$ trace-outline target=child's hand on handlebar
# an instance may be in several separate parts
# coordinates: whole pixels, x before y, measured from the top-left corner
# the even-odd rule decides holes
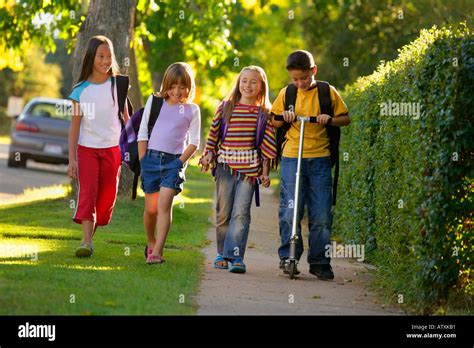
[[[283,111],[282,115],[285,121],[286,122],[290,123],[294,121],[296,117],[295,113],[292,111],[290,111],[286,110],[288,111]]]
[[[328,122],[330,118],[331,120],[331,116],[330,116],[326,114],[321,114],[317,116],[317,121],[319,124],[326,125]]]

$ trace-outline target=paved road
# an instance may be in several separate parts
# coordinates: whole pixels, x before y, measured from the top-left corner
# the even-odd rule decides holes
[[[333,259],[332,264],[335,275],[334,281],[321,281],[309,273],[305,254],[299,265],[301,273],[297,280],[291,280],[278,269],[277,247],[279,239],[278,234],[277,197],[268,190],[262,189],[261,194],[262,205],[256,209],[253,202],[251,230],[245,258],[247,274],[233,274],[225,270],[212,269],[212,261],[216,254],[215,239],[215,229],[211,228],[208,233],[208,239],[212,241],[204,250],[206,262],[199,293],[196,298],[199,308],[198,315],[402,315],[402,311],[395,308],[387,308],[376,302],[375,298],[366,288],[370,276],[367,265],[347,259]],[[307,237],[304,242],[306,247]]]
[[[19,195],[23,193],[26,188],[36,188],[53,185],[61,184],[69,182],[67,175],[67,165],[53,165],[38,163],[31,160],[27,160],[27,168],[19,168],[21,169],[7,167],[8,145],[0,144],[0,204],[5,204],[12,200]]]

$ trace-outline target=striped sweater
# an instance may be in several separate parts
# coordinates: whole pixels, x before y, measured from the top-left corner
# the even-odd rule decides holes
[[[211,125],[205,149],[205,155],[212,151],[215,162],[222,163],[225,169],[229,170],[235,177],[254,181],[261,173],[261,159],[272,160],[276,159],[276,144],[275,131],[270,122],[267,122],[263,140],[260,148],[262,157],[258,156],[255,146],[258,114],[258,107],[251,105],[236,103],[228,125],[225,139],[221,142],[220,138],[221,118],[223,104],[221,103],[216,112]]]

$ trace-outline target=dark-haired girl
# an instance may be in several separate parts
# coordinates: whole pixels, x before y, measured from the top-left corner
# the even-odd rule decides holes
[[[73,103],[73,113],[69,133],[69,157],[68,176],[78,180],[78,199],[73,221],[82,225],[83,235],[82,244],[76,249],[75,256],[80,257],[87,257],[93,254],[92,238],[96,227],[106,225],[110,222],[116,199],[121,161],[121,156],[118,144],[121,130],[121,124],[118,116],[119,108],[117,97],[117,85],[115,78],[119,72],[119,68],[114,53],[112,42],[106,36],[95,36],[90,39],[82,64],[80,76],[69,97]],[[128,121],[128,110],[124,107],[124,122]]]

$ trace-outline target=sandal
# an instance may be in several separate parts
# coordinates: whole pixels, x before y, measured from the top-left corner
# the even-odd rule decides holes
[[[223,255],[218,253],[216,257],[213,262],[213,268],[220,269],[228,269],[228,262],[223,257]]]
[[[75,253],[76,257],[89,257],[93,255],[94,249],[92,244],[88,244],[83,242],[80,246],[76,248]]]
[[[146,260],[148,258],[148,254],[149,255],[152,253],[153,249],[154,248],[148,248],[148,247],[146,244],[144,251],[144,255]]]
[[[229,272],[236,273],[245,273],[246,271],[246,267],[242,260],[243,259],[234,259],[230,261],[231,265],[229,268]]]
[[[160,264],[165,262],[165,261],[161,256],[157,255],[155,255],[149,254],[146,261],[147,264]]]

